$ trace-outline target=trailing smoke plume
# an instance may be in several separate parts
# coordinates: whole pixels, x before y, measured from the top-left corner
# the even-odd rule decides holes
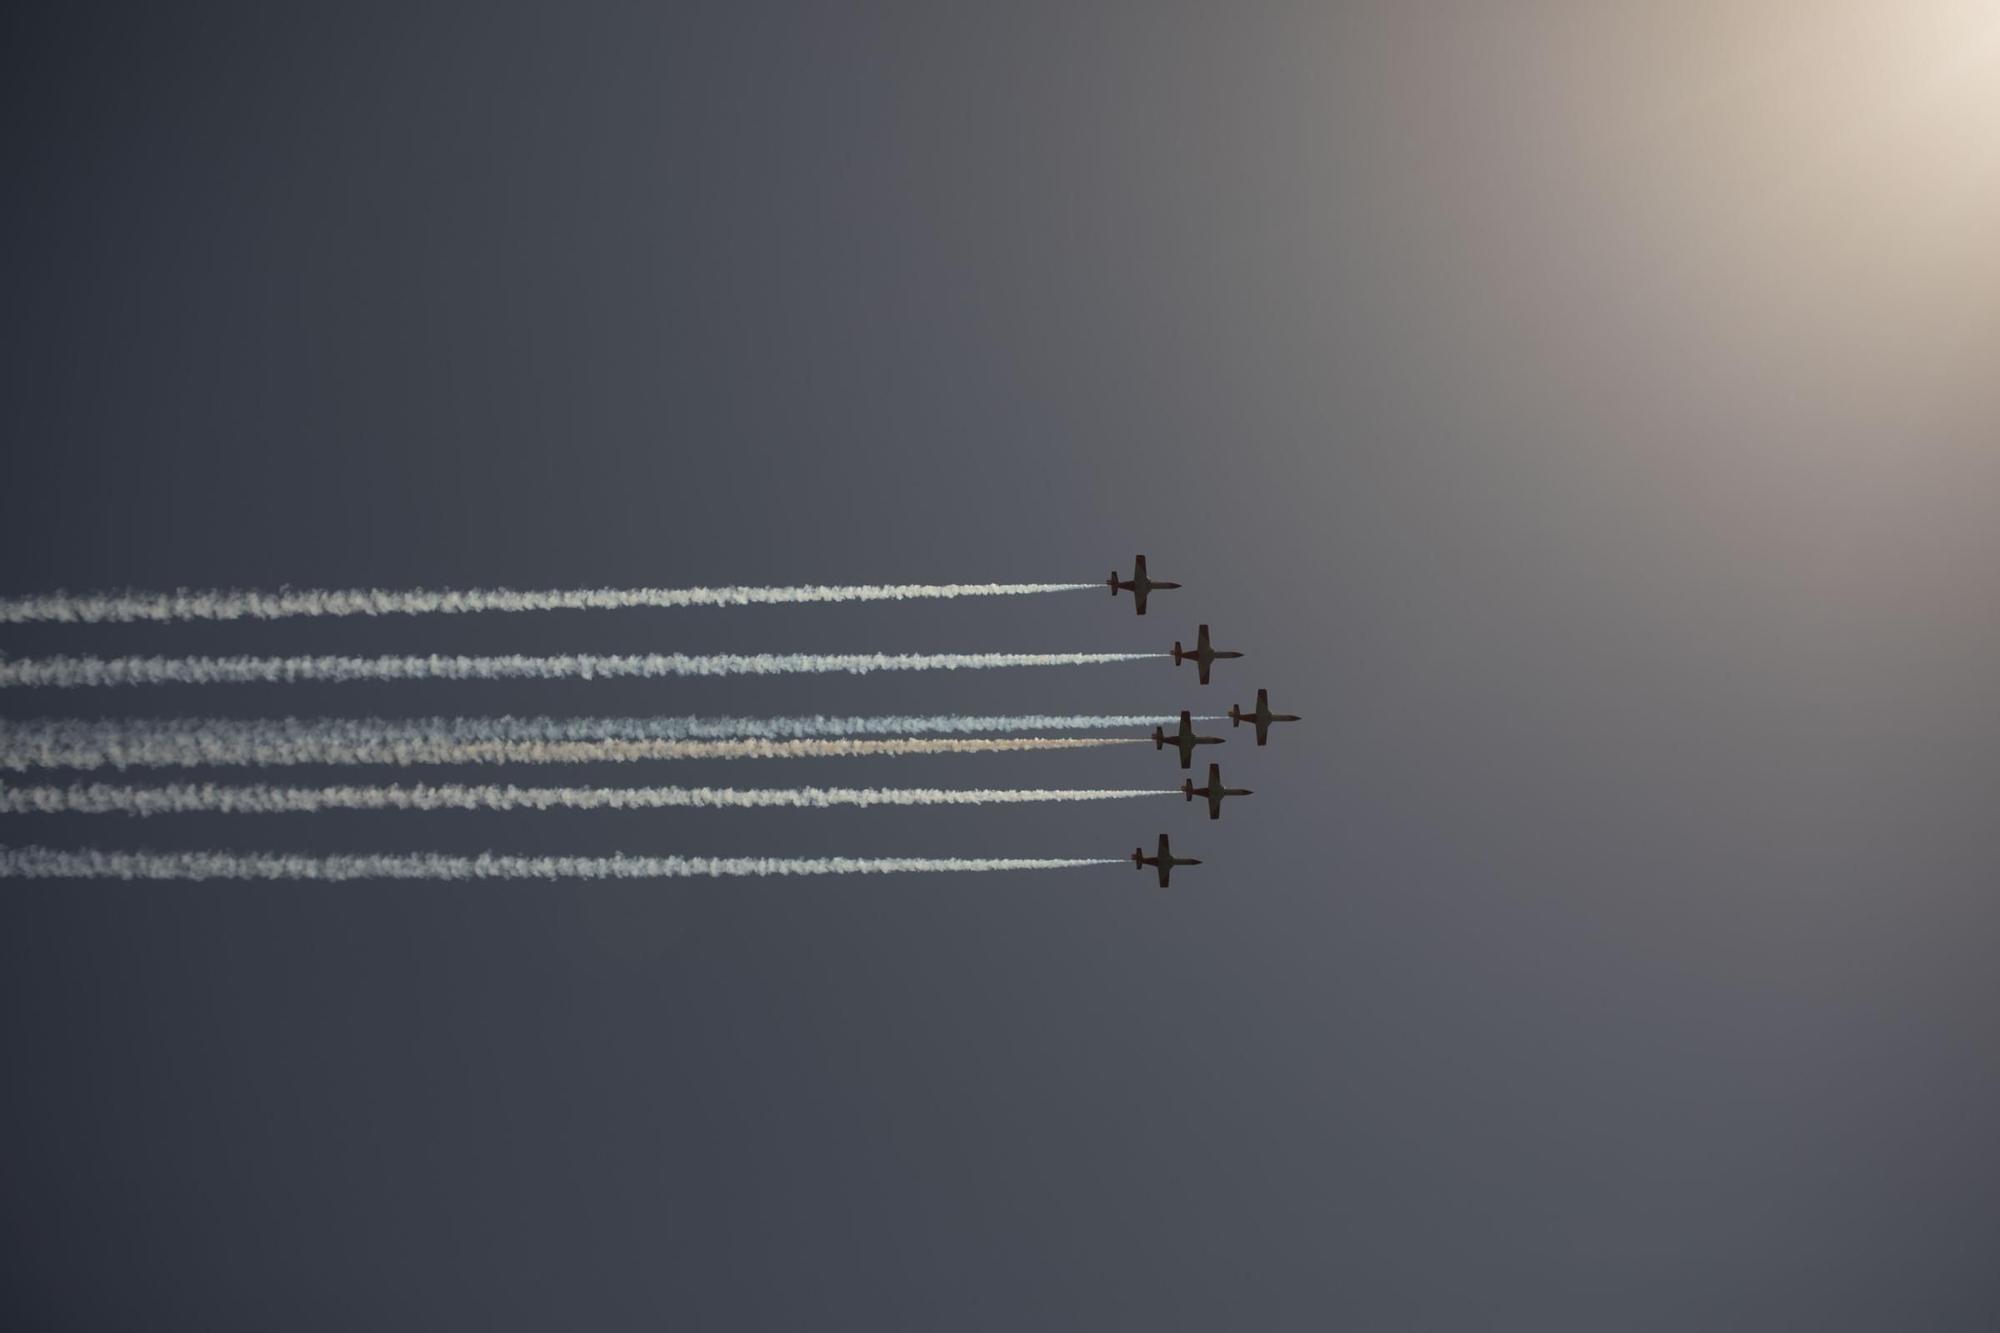
[[[386,879],[448,881],[487,880],[582,880],[752,876],[842,875],[924,872],[985,872],[1074,868],[1123,863],[1113,858],[722,858],[615,856],[602,857],[458,856],[423,854],[310,856],[260,853],[68,851],[30,846],[0,849],[0,878],[155,880],[307,880],[331,882]]]
[[[1143,742],[1144,737],[926,737],[922,734],[1165,724],[1174,719],[1124,716],[954,717],[846,718],[495,718],[69,719],[0,720],[0,769],[322,764],[582,763],[657,760],[888,756],[1068,749]]]
[[[338,656],[273,657],[61,657],[0,661],[0,686],[69,688],[166,683],[191,684],[454,680],[645,678],[826,673],[868,674],[885,671],[985,669],[1033,666],[1093,665],[1165,657],[1162,653],[977,653],[969,654],[714,654],[428,656],[364,657]]]
[[[645,608],[667,608],[952,599],[1101,589],[1098,583],[985,583],[762,587],[587,589],[520,591],[506,589],[434,590],[178,590],[170,593],[135,591],[76,594],[62,592],[0,599],[0,623],[219,620]]]
[[[170,784],[148,787],[106,785],[0,787],[0,814],[111,813],[144,817],[180,813],[270,814],[315,813],[332,810],[653,810],[671,808],[814,808],[1010,804],[1094,801],[1180,795],[1179,789],[983,789],[894,788],[532,787],[448,783],[431,785],[280,787],[264,785]]]

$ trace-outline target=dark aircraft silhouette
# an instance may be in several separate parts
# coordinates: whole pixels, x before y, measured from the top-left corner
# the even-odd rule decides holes
[[[1184,710],[1180,715],[1178,734],[1170,741],[1177,747],[1180,757],[1180,766],[1185,769],[1191,767],[1192,752],[1196,746],[1224,743],[1224,738],[1198,735],[1194,732],[1190,710]],[[1153,734],[1156,750],[1164,749],[1170,739],[1161,727],[1156,727]]]
[[[1193,786],[1191,778],[1185,780],[1182,789],[1185,799],[1190,802],[1198,795],[1203,796],[1208,802],[1209,816],[1212,820],[1219,819],[1224,797],[1254,794],[1250,789],[1227,788],[1222,785],[1218,764],[1210,764],[1207,785],[1200,788]]]
[[[1180,641],[1175,641],[1172,651],[1173,662],[1177,667],[1184,660],[1194,660],[1198,667],[1199,682],[1204,685],[1210,684],[1210,672],[1213,662],[1219,659],[1241,658],[1245,655],[1240,652],[1214,650],[1211,644],[1208,624],[1201,624],[1198,629],[1197,646],[1192,652],[1185,650]]]
[[[1168,835],[1162,834],[1159,839],[1157,856],[1148,857],[1143,854],[1143,849],[1135,847],[1131,857],[1136,870],[1150,864],[1158,868],[1159,887],[1168,888],[1171,870],[1176,866],[1201,864],[1200,859],[1175,857],[1170,851]]]
[[[1145,555],[1135,555],[1135,573],[1132,580],[1121,581],[1115,568],[1111,573],[1108,583],[1114,598],[1121,589],[1133,592],[1137,615],[1144,616],[1147,610],[1147,603],[1150,592],[1156,590],[1181,588],[1181,583],[1149,580]]]
[[[1254,711],[1246,713],[1237,706],[1232,704],[1228,714],[1234,726],[1240,726],[1245,720],[1254,722],[1258,746],[1264,746],[1267,742],[1268,727],[1274,722],[1295,722],[1302,719],[1297,715],[1272,713],[1268,700],[1268,690],[1261,688],[1257,691],[1257,701]]]

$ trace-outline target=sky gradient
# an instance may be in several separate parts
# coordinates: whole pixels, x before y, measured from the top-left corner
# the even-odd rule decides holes
[[[1125,865],[1005,875],[607,884],[24,884],[0,892],[1,1322],[17,1328],[542,1327],[1852,1329],[1990,1327],[2000,1226],[2000,822],[2000,376],[2000,13],[1989,4],[1697,4],[332,6],[12,7],[1,53],[2,596],[110,588],[597,587],[1099,580],[1144,550],[1164,591],[1143,620],[1101,590],[967,601],[167,625],[7,625],[6,655],[1160,652],[1204,622],[1245,657],[1204,688],[1162,659],[1049,670],[685,680],[414,682],[0,691],[5,717],[1215,713],[1265,687],[1304,723],[1203,753],[1255,792],[1212,823],[1180,801],[1013,808],[6,816],[6,844],[325,854],[1118,857],[1163,831],[1204,862],[1163,892]],[[1143,787],[1181,780],[1150,746],[1061,753],[576,768],[580,783]]]

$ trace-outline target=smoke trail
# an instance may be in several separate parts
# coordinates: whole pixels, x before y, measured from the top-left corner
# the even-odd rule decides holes
[[[733,876],[780,876],[1038,870],[1121,864],[1114,858],[717,858],[614,856],[603,857],[453,856],[430,854],[305,856],[281,854],[195,852],[182,853],[70,851],[30,846],[0,849],[0,878],[155,880],[305,880],[328,882],[381,879],[455,881],[499,879],[562,880],[646,879]]]
[[[1062,750],[1145,743],[1142,737],[856,738],[773,740],[754,738],[723,740],[486,740],[422,734],[353,734],[353,729],[289,732],[275,723],[221,724],[210,730],[139,728],[125,735],[112,724],[82,724],[74,735],[49,729],[38,735],[18,735],[15,728],[0,723],[0,769],[23,770],[35,766],[78,769],[221,765],[437,765],[497,763],[561,764],[654,761],[871,757]]]
[[[317,813],[332,810],[654,810],[670,808],[811,808],[1012,804],[1091,801],[1181,795],[1180,789],[966,789],[900,788],[530,787],[447,783],[432,785],[281,787],[262,785],[170,784],[154,787],[126,787],[106,785],[0,787],[0,814],[113,813],[143,817],[184,813],[267,814]]]
[[[371,728],[400,727],[431,733],[447,731],[477,739],[572,740],[606,738],[629,739],[729,739],[740,738],[793,739],[846,736],[896,736],[1106,729],[1177,724],[1175,715],[921,715],[764,717],[646,717],[642,718],[460,717],[406,720],[358,719],[283,720],[286,726],[353,725]],[[1193,721],[1226,721],[1226,715],[1200,715]],[[202,720],[175,720],[172,725],[209,726]]]
[[[1037,594],[1102,588],[1099,583],[985,583],[806,586],[589,589],[522,591],[506,589],[436,590],[213,590],[71,594],[63,592],[0,599],[0,623],[51,622],[88,623],[106,622],[255,619],[647,608],[924,600]]]
[[[1091,665],[1166,657],[1164,653],[960,653],[956,654],[733,654],[699,655],[676,654],[527,656],[279,657],[57,657],[0,662],[0,687],[45,687],[64,688],[173,683],[187,684],[456,680],[644,678],[825,673],[869,674],[882,671],[986,669],[1034,666]]]
[[[764,740],[786,742],[825,738],[952,735],[1173,725],[1173,716],[1092,715],[942,716],[745,718],[711,717],[594,718],[490,717],[259,719],[0,719],[0,768],[19,770],[31,767],[95,768],[207,763],[486,762],[484,747],[506,747],[493,758],[531,763],[526,747],[588,744],[645,746],[663,742]],[[782,751],[619,753],[607,748],[602,758],[792,757],[833,752],[816,750]],[[879,751],[859,748],[839,753],[943,753],[949,750],[914,749]],[[1022,748],[1070,748],[1051,739],[1038,739]],[[1076,742],[1092,746],[1142,738],[1104,738]],[[334,758],[340,751],[354,752],[356,759]],[[445,758],[446,745],[465,749]],[[1195,721],[1222,720],[1209,714]]]

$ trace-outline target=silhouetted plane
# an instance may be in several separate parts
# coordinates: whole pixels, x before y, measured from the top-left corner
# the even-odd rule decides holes
[[[1178,734],[1170,740],[1178,748],[1181,768],[1190,768],[1193,750],[1198,745],[1224,744],[1224,738],[1198,735],[1194,732],[1190,710],[1184,710],[1180,715]],[[1170,739],[1161,727],[1155,727],[1153,737],[1157,750],[1165,748]]]
[[[1204,685],[1210,684],[1210,672],[1213,662],[1220,659],[1242,658],[1244,654],[1240,652],[1215,650],[1211,645],[1209,627],[1206,623],[1198,627],[1197,648],[1191,652],[1184,649],[1180,641],[1175,641],[1172,651],[1173,662],[1177,666],[1185,660],[1194,660],[1198,667],[1199,682]]]
[[[1150,592],[1156,590],[1181,588],[1181,583],[1149,580],[1145,555],[1135,555],[1135,573],[1132,580],[1121,581],[1115,568],[1111,573],[1108,583],[1114,598],[1120,590],[1132,591],[1134,597],[1137,615],[1144,616],[1147,612],[1147,603]]]
[[[1210,819],[1219,819],[1224,797],[1254,794],[1250,789],[1227,788],[1222,785],[1218,764],[1210,764],[1207,785],[1200,788],[1194,787],[1191,779],[1185,780],[1182,789],[1185,799],[1190,802],[1198,795],[1202,796],[1208,801]]]
[[[1268,700],[1268,690],[1261,688],[1257,691],[1257,701],[1254,711],[1246,713],[1237,706],[1232,704],[1228,714],[1234,726],[1240,726],[1245,720],[1254,722],[1258,746],[1264,746],[1267,742],[1268,727],[1274,722],[1295,722],[1302,719],[1297,715],[1272,713]]]
[[[1136,868],[1152,865],[1157,867],[1159,885],[1163,888],[1169,887],[1170,873],[1175,866],[1202,864],[1199,859],[1175,857],[1170,851],[1168,835],[1162,834],[1159,839],[1157,856],[1144,856],[1142,848],[1134,848],[1131,858]]]

